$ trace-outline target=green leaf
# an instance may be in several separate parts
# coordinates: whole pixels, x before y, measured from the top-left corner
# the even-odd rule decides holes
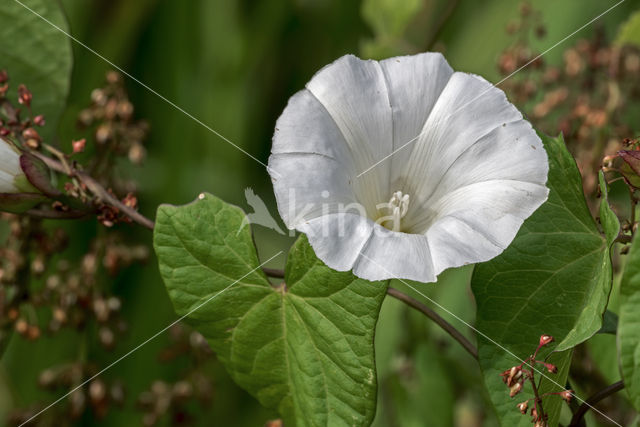
[[[377,36],[386,37],[397,37],[401,36],[410,21],[419,10],[422,5],[422,0],[407,0],[400,2],[393,0],[366,0],[362,6],[362,14],[364,19],[370,24]]]
[[[20,0],[26,7],[15,1],[6,1],[0,9],[0,69],[5,69],[9,72],[11,90],[8,95],[16,100],[17,86],[23,82],[33,94],[32,108],[35,114],[44,114],[48,125],[38,131],[45,141],[50,142],[57,130],[57,123],[63,111],[68,93],[72,64],[72,52],[69,38],[59,30],[43,20],[44,18],[68,33],[68,26],[58,2],[47,0]]]
[[[163,205],[158,210],[154,239],[160,270],[177,313],[183,316],[205,336],[235,381],[253,395],[264,405],[278,410],[288,425],[308,426],[345,425],[368,425],[374,417],[376,401],[376,377],[374,359],[373,337],[380,307],[386,293],[386,284],[358,279],[348,272],[335,272],[318,260],[304,236],[295,243],[288,257],[284,284],[273,287],[261,271],[249,227],[242,227],[245,215],[239,208],[229,205],[208,194],[199,200],[184,207]]]
[[[606,236],[602,236],[590,214],[583,196],[581,178],[575,162],[566,149],[562,137],[551,138],[541,134],[549,159],[550,168],[547,186],[550,190],[549,198],[523,225],[513,243],[497,258],[477,266],[472,279],[472,288],[477,302],[477,328],[502,347],[480,335],[478,343],[480,363],[484,373],[486,385],[504,425],[528,425],[529,419],[519,414],[514,405],[518,401],[509,398],[507,389],[498,374],[519,362],[504,349],[523,359],[534,351],[542,334],[553,335],[559,343],[555,348],[556,352],[566,350],[589,338],[601,328],[603,315],[611,288],[612,274],[609,249],[619,230],[619,222],[607,204],[605,184],[602,175],[603,200],[600,210],[600,217]],[[566,376],[561,369],[558,375],[546,374],[552,381],[551,387],[543,382],[543,386],[558,391],[565,383]],[[561,367],[569,363],[570,351],[554,354],[555,363]],[[551,411],[550,422],[556,422],[560,405],[554,405],[557,410]]]
[[[620,368],[625,387],[632,403],[636,410],[640,411],[640,237],[636,234],[627,257],[621,283],[620,294],[621,301],[618,328],[618,343]]]
[[[606,310],[603,316],[603,324],[601,328],[598,332],[600,334],[607,334],[616,335],[617,331],[618,323],[619,319],[617,314],[611,311]]]
[[[628,18],[626,22],[621,25],[619,32],[616,38],[615,43],[619,45],[630,44],[640,47],[640,11],[637,11]]]

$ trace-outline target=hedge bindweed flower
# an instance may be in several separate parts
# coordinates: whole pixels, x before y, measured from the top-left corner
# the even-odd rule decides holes
[[[511,242],[522,224],[547,198],[548,159],[540,138],[501,91],[479,76],[453,71],[441,54],[434,52],[379,61],[364,61],[352,55],[344,56],[319,71],[303,89],[292,97],[277,122],[269,165],[279,211],[286,225],[307,234],[317,256],[333,269],[344,271],[352,269],[355,275],[370,280],[397,278],[431,282],[445,269],[488,260],[500,254]]]
[[[25,191],[29,191],[32,187],[28,182],[20,165],[20,154],[7,142],[0,138],[0,193],[17,193]]]

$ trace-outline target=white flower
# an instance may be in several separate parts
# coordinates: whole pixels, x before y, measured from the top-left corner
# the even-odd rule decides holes
[[[21,180],[26,182],[26,178],[20,166],[20,154],[4,140],[0,138],[0,193],[16,193],[21,192],[20,185]]]
[[[397,278],[431,282],[445,269],[488,260],[500,254],[511,242],[522,224],[547,198],[548,159],[540,138],[501,91],[479,76],[453,71],[440,53],[426,53],[377,61],[364,61],[352,55],[342,57],[318,72],[303,90],[293,96],[276,124],[269,170],[273,181],[279,211],[286,225],[307,234],[317,256],[333,269],[344,271],[352,269],[355,275],[370,280]]]

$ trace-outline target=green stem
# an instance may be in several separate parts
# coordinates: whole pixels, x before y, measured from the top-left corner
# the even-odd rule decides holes
[[[387,294],[403,302],[409,306],[420,312],[436,323],[440,327],[462,346],[474,359],[478,360],[478,352],[475,346],[459,331],[434,311],[422,303],[394,288],[388,287]]]

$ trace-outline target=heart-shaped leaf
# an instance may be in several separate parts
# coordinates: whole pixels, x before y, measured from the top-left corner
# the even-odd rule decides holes
[[[273,287],[260,270],[249,227],[243,226],[244,214],[239,208],[231,206],[210,195],[203,195],[200,200],[182,207],[164,205],[159,208],[154,235],[154,245],[159,260],[160,270],[177,313],[183,316],[205,336],[236,382],[251,393],[265,406],[278,409],[288,426],[369,425],[375,412],[377,386],[374,359],[373,337],[380,307],[386,293],[386,284],[358,279],[348,272],[337,272],[330,269],[317,259],[306,238],[301,237],[291,250],[287,261],[285,283]]]
[[[550,169],[547,185],[550,189],[549,199],[523,225],[515,240],[503,254],[489,262],[477,266],[472,279],[472,286],[477,304],[477,328],[504,348],[480,336],[478,344],[480,362],[490,394],[504,425],[528,425],[530,420],[517,411],[513,400],[498,375],[534,352],[541,334],[553,335],[559,343],[555,351],[567,350],[592,336],[601,328],[611,287],[612,273],[609,249],[619,230],[618,220],[609,207],[606,199],[607,191],[602,175],[600,176],[603,193],[600,217],[606,236],[602,236],[590,214],[583,196],[581,178],[575,162],[566,149],[562,137],[552,138],[541,135],[549,157]],[[559,391],[565,382],[570,351],[553,354],[553,361],[561,368],[557,375],[545,373],[551,381],[541,386],[548,391]],[[557,423],[560,406],[559,400],[552,396],[549,400],[550,424]],[[512,356],[505,349],[517,356]]]

